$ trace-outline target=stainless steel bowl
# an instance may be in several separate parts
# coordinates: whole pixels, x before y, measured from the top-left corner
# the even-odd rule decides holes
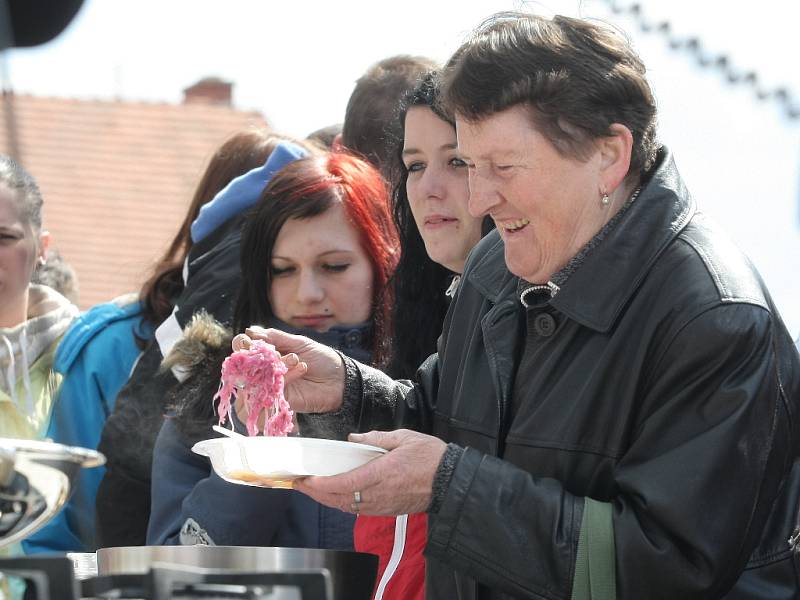
[[[50,442],[0,438],[0,489],[2,501],[0,512],[2,527],[0,534],[0,547],[19,541],[33,533],[45,524],[59,511],[70,495],[72,483],[82,468],[103,465],[105,457],[97,451],[63,445]]]
[[[326,569],[330,572],[334,600],[370,600],[374,588],[378,561],[377,556],[371,554],[331,550],[273,547],[197,546],[152,546],[105,548],[97,550],[97,567],[99,575],[132,574],[146,573],[152,566],[176,565],[208,569],[219,569],[248,572],[281,572],[303,569]]]

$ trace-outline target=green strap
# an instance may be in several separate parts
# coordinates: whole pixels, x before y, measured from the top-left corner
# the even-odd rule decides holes
[[[572,600],[616,600],[615,547],[613,525],[612,504],[599,502],[586,497],[576,559],[572,593]]]

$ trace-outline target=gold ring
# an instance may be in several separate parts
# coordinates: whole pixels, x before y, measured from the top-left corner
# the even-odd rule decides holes
[[[361,492],[359,491],[355,491],[354,494],[354,502],[356,506],[362,502]]]

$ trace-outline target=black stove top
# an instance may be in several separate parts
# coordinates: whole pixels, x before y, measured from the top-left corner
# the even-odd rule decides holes
[[[326,569],[309,569],[267,573],[201,569],[173,565],[155,566],[146,573],[97,576],[76,580],[72,560],[59,556],[29,556],[24,557],[0,559],[0,570],[4,575],[22,578],[27,584],[24,600],[77,600],[90,599],[195,600],[329,600],[333,598],[330,575]]]

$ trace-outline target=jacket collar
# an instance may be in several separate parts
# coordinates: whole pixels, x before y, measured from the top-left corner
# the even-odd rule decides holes
[[[277,319],[273,319],[266,325],[296,335],[301,335],[331,347],[356,360],[365,364],[371,364],[371,350],[373,329],[371,321],[354,325],[335,325],[325,332],[318,332],[312,329],[304,328],[297,328]]]
[[[639,196],[620,221],[563,284],[551,303],[558,310],[579,323],[601,332],[609,330],[658,257],[686,226],[696,211],[696,206],[681,179],[671,153],[663,146],[659,151],[655,167],[649,179],[644,183]],[[475,257],[473,267],[465,275],[481,294],[494,303],[516,289],[516,278],[505,267],[503,242],[495,231],[481,242],[486,250]]]
[[[509,288],[515,288],[518,278],[509,272],[506,266],[504,256],[504,245],[498,231],[495,229],[482,239],[469,256],[473,260],[468,260],[462,277],[468,281],[485,297],[493,303],[497,303],[509,293]]]
[[[0,329],[0,388],[8,393],[14,402],[17,402],[16,389],[18,382],[22,381],[27,398],[27,415],[33,415],[35,408],[30,376],[30,369],[40,357],[49,352],[53,345],[65,332],[78,314],[77,307],[55,290],[43,285],[30,284],[29,289],[28,319],[14,327]]]
[[[142,319],[142,306],[136,294],[130,294],[118,298],[106,303],[95,305],[79,316],[70,326],[58,346],[55,358],[55,370],[65,375],[89,343],[114,323],[124,320],[131,320],[130,327],[134,336],[144,340],[149,339],[152,334],[151,325]]]

